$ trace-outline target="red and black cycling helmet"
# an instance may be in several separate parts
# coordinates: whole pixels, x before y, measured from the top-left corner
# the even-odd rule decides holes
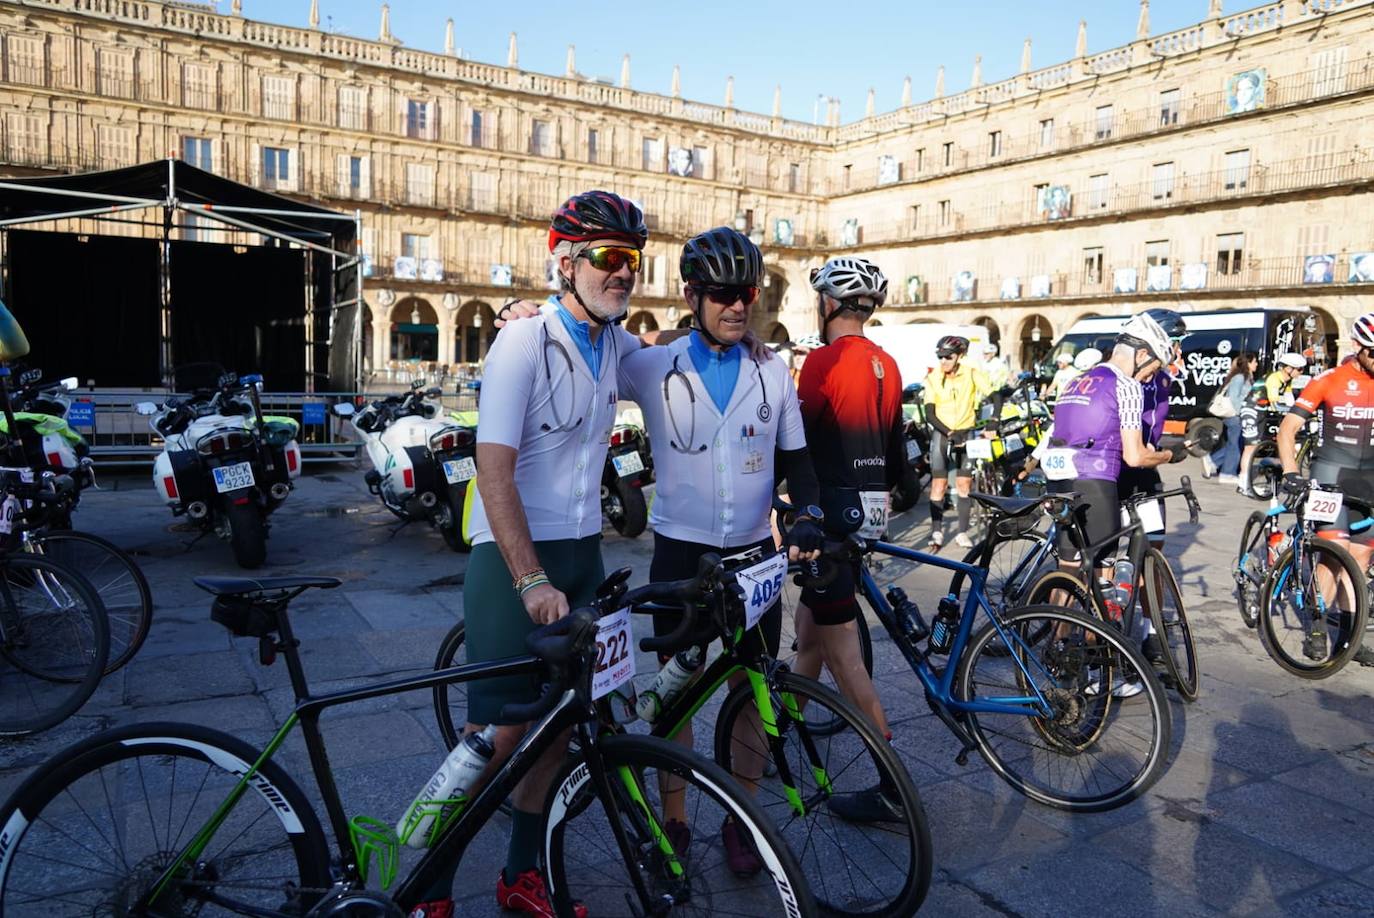
[[[936,345],[936,354],[940,357],[955,355],[963,356],[968,352],[969,339],[955,335],[948,335],[939,339]]]
[[[553,215],[548,238],[549,250],[553,253],[560,242],[576,243],[603,240],[615,240],[642,250],[647,241],[648,233],[641,209],[632,202],[608,191],[594,190],[570,197]]]

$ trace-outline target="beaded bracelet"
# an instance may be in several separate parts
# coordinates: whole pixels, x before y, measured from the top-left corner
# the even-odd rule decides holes
[[[526,583],[519,590],[519,595],[522,596],[531,589],[541,585],[549,584],[552,582],[545,576],[540,574],[537,578]]]
[[[513,581],[513,585],[518,593],[523,593],[527,586],[538,581],[549,582],[545,571],[542,567],[538,567],[518,577]]]

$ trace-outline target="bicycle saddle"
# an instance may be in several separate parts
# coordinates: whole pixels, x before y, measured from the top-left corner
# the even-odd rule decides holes
[[[268,578],[201,577],[194,578],[194,583],[200,588],[214,595],[227,596],[301,588],[318,587],[328,589],[340,586],[342,581],[332,577],[300,576],[285,576]]]
[[[970,497],[1004,516],[1011,517],[1019,517],[1026,514],[1039,505],[1040,499],[1033,498],[1000,497],[978,492],[971,492]]]

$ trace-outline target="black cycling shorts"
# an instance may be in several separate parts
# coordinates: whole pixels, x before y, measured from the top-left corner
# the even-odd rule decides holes
[[[855,565],[851,563],[840,563],[833,580],[823,589],[807,587],[802,590],[800,602],[810,610],[814,622],[819,625],[843,625],[855,620],[860,612],[856,597],[857,579]]]
[[[1312,477],[1325,486],[1339,490],[1348,496],[1356,498],[1366,503],[1374,503],[1374,473],[1351,469],[1344,469],[1331,463],[1315,461],[1312,467]],[[1374,547],[1374,525],[1352,533],[1350,527],[1365,520],[1366,516],[1362,510],[1353,507],[1348,501],[1343,503],[1342,508],[1334,523],[1320,523],[1315,526],[1319,537],[1330,539],[1348,539],[1354,544]]]
[[[966,451],[962,443],[957,446],[952,445],[945,434],[932,429],[929,451],[929,460],[933,478],[945,477],[951,470],[956,470],[956,477],[972,477],[972,467],[968,460]],[[962,431],[967,436],[969,431]]]
[[[681,580],[697,575],[700,558],[705,554],[714,552],[723,558],[758,548],[767,554],[772,554],[777,550],[771,538],[739,547],[726,548],[677,540],[654,532],[655,547],[649,575],[651,582]],[[762,617],[755,629],[746,635],[742,647],[747,651],[758,647],[749,643],[763,640],[766,652],[775,658],[778,654],[781,636],[781,604],[779,601]],[[676,613],[654,613],[653,618],[654,636],[664,636],[676,630],[682,618]],[[660,654],[660,663],[666,663],[669,655]]]
[[[1081,478],[1048,482],[1049,493],[1060,493],[1077,492],[1082,496],[1075,511],[1085,540],[1089,545],[1104,538],[1121,528],[1118,484],[1114,481]],[[1060,525],[1057,544],[1061,559],[1065,561],[1079,561],[1079,553],[1070,538],[1068,528]],[[1094,563],[1116,555],[1117,543],[1110,543],[1097,550]]]

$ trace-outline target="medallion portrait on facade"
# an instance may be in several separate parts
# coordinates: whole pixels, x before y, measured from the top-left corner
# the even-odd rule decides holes
[[[1374,252],[1366,252],[1362,253],[1355,253],[1350,256],[1348,282],[1353,283],[1369,283],[1374,282]]]
[[[976,278],[972,271],[961,271],[954,275],[952,286],[952,301],[957,302],[971,302],[975,297]]]
[[[918,275],[911,275],[906,278],[905,286],[906,292],[906,302],[914,304],[920,304],[925,302],[925,284],[922,276]]]
[[[1019,276],[1009,276],[1003,278],[1001,282],[1000,293],[1000,298],[1004,300],[1018,300],[1021,296],[1021,285]]]
[[[684,147],[671,147],[668,154],[668,170],[671,175],[682,177],[692,177],[694,174],[692,149]]]
[[[895,183],[900,180],[900,168],[897,158],[892,155],[880,155],[878,159],[878,175],[877,184],[881,186]]]
[[[1303,284],[1320,284],[1331,283],[1334,279],[1335,256],[1330,254],[1307,255],[1304,260],[1303,271]]]
[[[859,244],[859,239],[860,231],[858,218],[851,218],[843,221],[841,228],[840,239],[841,245],[848,246],[854,246]]]
[[[1039,189],[1037,204],[1040,217],[1048,221],[1063,219],[1071,215],[1071,195],[1068,187],[1061,185],[1050,185]]]
[[[795,238],[794,227],[792,219],[788,218],[778,218],[774,220],[773,233],[773,244],[788,246],[793,245]]]
[[[497,286],[508,287],[513,286],[513,266],[510,264],[501,264],[492,264],[490,268],[490,282],[492,286]]]
[[[1258,68],[1235,74],[1228,78],[1225,91],[1225,110],[1228,115],[1254,111],[1265,106],[1266,69]]]

